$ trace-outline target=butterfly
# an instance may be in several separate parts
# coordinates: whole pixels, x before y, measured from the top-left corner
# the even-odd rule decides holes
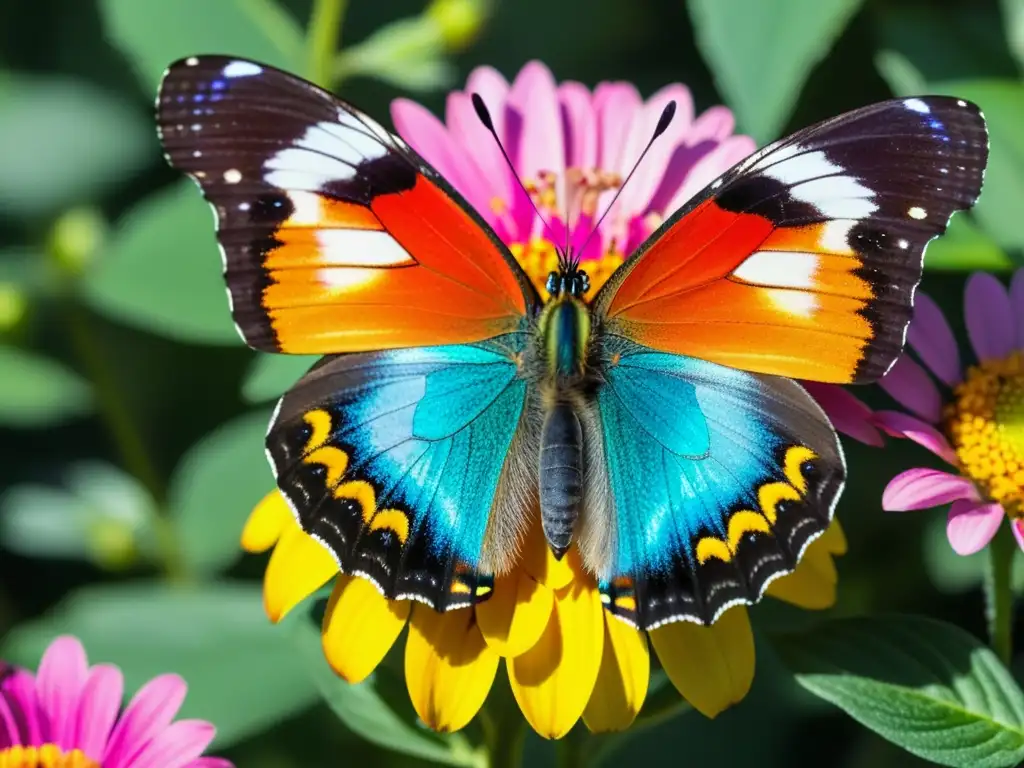
[[[415,151],[369,116],[306,81],[263,64],[231,57],[201,56],[176,61],[164,76],[157,103],[159,133],[169,163],[194,178],[214,210],[231,310],[242,339],[259,351],[324,355],[277,403],[265,444],[278,486],[303,529],[331,552],[344,572],[366,577],[388,598],[419,600],[442,612],[474,604],[492,594],[495,576],[513,569],[528,527],[539,522],[555,557],[571,551],[597,580],[606,610],[643,630],[681,619],[710,625],[728,606],[757,602],[773,579],[793,571],[807,546],[829,526],[847,475],[842,448],[825,414],[795,379],[864,384],[880,379],[902,351],[927,242],[944,232],[953,212],[971,207],[980,193],[988,151],[985,123],[977,106],[951,97],[920,97],[883,101],[806,128],[753,154],[706,187],[653,233],[588,301],[585,267],[565,252],[542,297],[504,244],[464,199]],[[490,117],[478,96],[474,102],[485,125]]]

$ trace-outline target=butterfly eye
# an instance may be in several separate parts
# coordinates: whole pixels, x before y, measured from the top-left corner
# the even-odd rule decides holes
[[[549,273],[545,286],[548,293],[552,296],[558,296],[559,280],[558,272],[553,271]]]
[[[589,277],[586,272],[579,272],[580,289],[581,287],[580,294],[585,293],[589,290],[590,286],[590,282]]]

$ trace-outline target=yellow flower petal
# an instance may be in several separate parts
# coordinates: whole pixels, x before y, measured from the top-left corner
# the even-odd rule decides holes
[[[699,712],[711,718],[743,699],[752,684],[754,673],[754,641],[747,611],[742,605],[727,610],[712,626],[707,627],[687,622],[677,622],[649,631],[650,639],[666,673],[675,687]]]
[[[844,555],[847,551],[847,541],[844,533],[838,520],[834,518],[829,527],[819,538],[819,540],[827,551],[833,555],[838,556]]]
[[[596,684],[583,716],[586,725],[591,732],[616,731],[625,730],[633,723],[643,704],[648,688],[650,673],[650,661],[647,640],[643,633],[613,616],[605,615],[604,649]]]
[[[538,734],[546,738],[562,738],[581,716],[593,691],[600,666],[604,637],[604,619],[598,591],[591,582],[579,579],[555,594],[555,609],[539,641],[528,652],[506,661],[513,693],[525,717]]]
[[[575,545],[560,560],[556,559],[545,539],[539,517],[539,511],[536,511],[525,538],[523,551],[522,568],[537,581],[552,590],[562,589],[570,584],[576,575],[584,573]]]
[[[405,674],[410,697],[417,714],[432,729],[442,732],[461,730],[476,714],[486,699],[495,677],[499,660],[498,654],[486,644],[475,622],[472,608],[440,613],[424,605],[417,605],[413,608],[405,655]]]
[[[253,553],[265,552],[277,542],[289,522],[294,522],[294,518],[288,505],[279,491],[275,489],[265,496],[253,509],[243,529],[241,540],[241,545],[244,550]]]
[[[264,607],[270,620],[276,623],[296,605],[311,594],[339,572],[339,566],[323,545],[308,535],[293,521],[285,529],[271,556],[264,575]]]
[[[540,638],[552,613],[555,593],[521,570],[517,570],[497,579],[492,596],[475,607],[476,616],[480,631],[489,646],[501,656],[515,657],[532,648]]]
[[[385,599],[374,585],[361,577],[342,575],[336,582],[324,616],[322,640],[325,656],[336,673],[350,683],[359,683],[373,671],[391,648],[408,619],[410,608],[408,601],[393,601]]]
[[[829,544],[823,534],[809,546],[795,571],[772,582],[767,589],[767,594],[806,609],[811,610],[823,610],[835,604],[838,576],[832,555],[828,549]]]

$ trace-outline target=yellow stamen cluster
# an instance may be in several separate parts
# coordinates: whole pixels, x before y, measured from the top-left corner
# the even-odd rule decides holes
[[[534,237],[528,244],[514,243],[510,245],[510,250],[526,273],[543,298],[547,295],[545,285],[549,273],[558,269],[558,255],[555,247],[549,240]],[[609,251],[598,259],[581,262],[580,268],[587,273],[590,280],[590,288],[584,298],[591,299],[610,276],[624,261],[623,255],[615,251]]]
[[[1018,510],[1024,498],[1024,358],[1020,352],[1014,352],[1004,359],[986,361],[969,369],[965,381],[956,387],[954,400],[945,410],[946,428],[964,473],[978,484],[990,499]]]
[[[0,751],[0,768],[100,768],[99,763],[91,760],[80,751],[76,749],[66,753],[54,744],[48,744],[36,747],[13,746]]]

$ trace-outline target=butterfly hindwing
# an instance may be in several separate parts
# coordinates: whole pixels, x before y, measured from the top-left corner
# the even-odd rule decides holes
[[[535,291],[503,244],[454,190],[407,145],[368,116],[309,83],[263,64],[217,56],[184,58],[167,69],[158,98],[158,129],[170,164],[194,177],[215,211],[233,317],[245,341],[256,349],[294,353],[335,353],[436,344],[472,342],[513,331],[538,302]]]
[[[441,611],[456,608],[486,597],[501,558],[515,552],[524,500],[515,493],[530,483],[518,475],[532,466],[523,457],[525,428],[521,429],[527,391],[516,364],[526,334],[514,333],[478,344],[406,349],[325,357],[281,401],[268,433],[267,450],[280,487],[304,529],[329,549],[345,572],[360,574],[372,580],[387,597],[419,599]]]
[[[595,480],[607,484],[611,499],[609,519],[588,521],[586,525],[612,525],[608,560],[599,567],[606,608],[645,629],[678,619],[710,624],[731,604],[757,602],[772,579],[794,569],[805,547],[828,527],[845,478],[845,465],[838,439],[817,403],[796,383],[785,378],[749,373],[692,358],[659,352],[621,339],[608,339],[602,354],[605,385],[595,399],[608,476]]]
[[[840,116],[801,131],[754,154],[718,179],[663,225],[611,278],[594,302],[605,331],[663,351],[693,356],[741,369],[815,381],[867,383],[883,376],[901,351],[927,243],[944,231],[953,212],[969,208],[979,196],[988,150],[984,120],[976,105],[950,97],[921,97],[882,102]]]

